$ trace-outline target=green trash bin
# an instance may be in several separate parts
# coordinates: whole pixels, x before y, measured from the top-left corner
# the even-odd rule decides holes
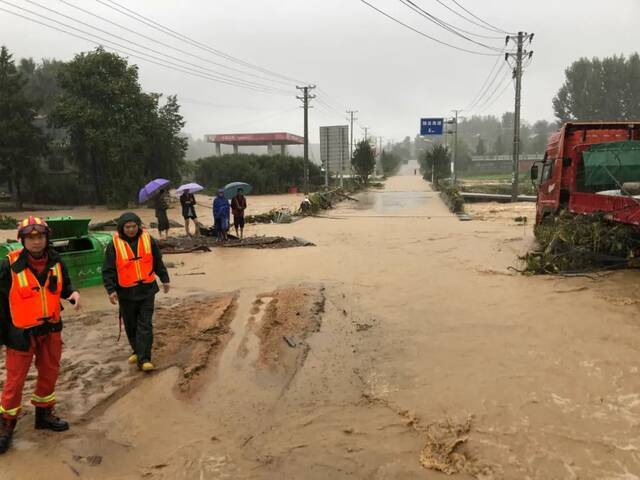
[[[46,217],[46,221],[52,230],[50,240],[53,248],[59,252],[68,270],[72,282],[75,288],[83,288],[102,284],[101,270],[104,259],[104,254],[106,247],[112,240],[111,234],[103,232],[97,232],[89,233],[88,227],[91,219],[75,219],[71,217]],[[0,244],[0,259],[6,257],[9,253],[22,247],[20,242],[11,241]]]

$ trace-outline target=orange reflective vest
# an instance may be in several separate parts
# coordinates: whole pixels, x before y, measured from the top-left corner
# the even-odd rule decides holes
[[[129,288],[141,283],[146,284],[154,283],[156,277],[153,266],[154,262],[151,245],[151,237],[146,231],[142,231],[137,244],[137,252],[135,256],[129,243],[119,238],[118,234],[114,235],[113,239],[116,255],[116,265],[118,281],[119,286],[123,288]]]
[[[9,303],[12,320],[15,327],[22,329],[26,329],[40,325],[45,322],[56,323],[60,321],[61,315],[61,306],[60,302],[63,285],[63,281],[61,264],[58,262],[48,270],[45,286],[41,286],[35,274],[28,267],[17,273],[11,268],[12,281],[9,296]],[[9,253],[8,257],[10,265],[15,264],[24,249],[20,249]],[[53,285],[54,289],[49,288]]]

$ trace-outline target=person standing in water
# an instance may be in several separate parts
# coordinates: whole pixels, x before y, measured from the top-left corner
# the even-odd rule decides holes
[[[160,291],[155,278],[160,277],[164,293],[168,293],[170,289],[170,279],[156,240],[142,227],[140,218],[134,212],[127,212],[121,215],[117,223],[118,232],[114,236],[112,242],[107,245],[104,264],[102,268],[103,283],[110,301],[114,305],[119,303],[120,313],[132,351],[128,359],[129,364],[137,364],[142,371],[149,372],[155,368],[151,358],[153,341],[152,319],[155,305],[155,296]]]
[[[230,210],[229,201],[225,198],[224,189],[219,189],[213,203],[213,207],[214,225],[218,241],[227,241],[227,233],[229,228]]]
[[[163,239],[163,231],[164,233],[164,239],[168,238],[170,226],[169,220],[167,215],[167,211],[169,207],[168,193],[165,189],[161,189],[155,198],[154,205],[155,210],[155,214],[157,221],[157,227],[159,234],[159,238]]]
[[[247,206],[246,198],[244,195],[244,191],[242,188],[238,188],[237,193],[233,198],[231,203],[231,207],[233,215],[234,221],[234,226],[237,238],[239,233],[239,238],[242,239],[243,237],[243,232],[245,224],[245,219],[244,217]]]
[[[182,209],[182,214],[185,224],[185,229],[187,236],[192,236],[190,232],[189,224],[191,219],[194,224],[194,236],[198,236],[199,233],[198,228],[198,224],[197,215],[195,209],[196,202],[195,195],[187,191],[186,191],[180,196],[180,200]]]

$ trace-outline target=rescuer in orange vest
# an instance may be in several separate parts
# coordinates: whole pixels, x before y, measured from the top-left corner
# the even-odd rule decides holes
[[[155,276],[160,278],[165,294],[169,291],[169,276],[156,240],[142,228],[140,218],[134,213],[128,212],[121,215],[117,223],[118,232],[114,235],[113,240],[106,248],[104,265],[102,271],[104,284],[112,304],[119,304],[121,317],[132,351],[128,361],[132,364],[137,364],[140,369],[147,372],[154,369],[151,357],[153,339],[152,320],[156,295],[159,291]]]
[[[31,403],[36,406],[35,428],[64,431],[69,428],[68,423],[55,415],[53,409],[56,399],[55,387],[59,372],[62,348],[61,298],[73,303],[75,309],[79,308],[80,297],[78,292],[73,290],[66,268],[58,254],[49,245],[50,230],[46,222],[37,217],[31,216],[18,223],[18,236],[24,247],[10,253],[0,266],[0,339],[6,347],[6,378],[0,403],[1,422],[0,437],[0,453],[5,453],[10,446],[18,415],[21,409],[23,387],[34,356],[38,375]]]

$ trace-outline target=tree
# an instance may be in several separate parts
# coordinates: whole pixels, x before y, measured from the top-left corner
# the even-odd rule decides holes
[[[507,153],[507,148],[504,143],[502,135],[498,135],[498,136],[495,141],[493,147],[493,154],[496,155],[503,155]]]
[[[73,60],[62,67],[58,79],[62,91],[50,117],[52,126],[67,129],[69,149],[81,175],[93,183],[96,203],[107,203],[112,206],[124,207],[130,201],[136,198],[136,194],[141,185],[160,174],[178,182],[187,142],[180,133],[184,123],[175,97],[169,97],[165,106],[159,107],[160,94],[142,92],[138,79],[138,71],[136,65],[129,65],[126,59],[97,47],[94,51],[78,54]]]
[[[571,121],[596,121],[629,120],[640,118],[640,56],[636,53],[629,57],[617,56],[590,59],[584,58],[579,59],[565,70],[565,81],[553,99],[553,106],[556,117],[562,122]]]
[[[487,149],[486,151],[486,146],[483,138],[481,136],[478,138],[478,142],[476,146],[476,155],[477,155],[481,156],[486,155]]]
[[[27,59],[22,58],[18,70],[27,80],[25,91],[26,96],[38,107],[38,111],[42,114],[47,115],[51,112],[57,101],[57,97],[61,90],[57,77],[65,63],[54,59],[43,59],[41,64],[36,64],[31,57]]]
[[[369,176],[373,173],[375,166],[375,158],[373,150],[368,141],[364,140],[358,142],[354,151],[352,161],[352,165],[357,175],[365,186],[368,186]]]
[[[421,172],[423,173],[423,178],[429,181],[433,180],[434,185],[437,186],[440,178],[447,176],[450,172],[451,157],[448,148],[442,145],[436,144],[419,159]]]
[[[382,170],[385,176],[390,176],[395,175],[398,171],[401,165],[402,161],[400,157],[395,154],[391,152],[383,151],[381,155],[381,162]]]
[[[28,179],[32,186],[37,178],[40,164],[40,157],[46,150],[46,138],[38,127],[34,125],[36,113],[33,103],[28,100],[24,91],[27,82],[23,75],[19,73],[12,58],[6,47],[2,46],[0,50],[0,169],[15,189],[16,208],[21,209],[23,205],[23,182]]]

